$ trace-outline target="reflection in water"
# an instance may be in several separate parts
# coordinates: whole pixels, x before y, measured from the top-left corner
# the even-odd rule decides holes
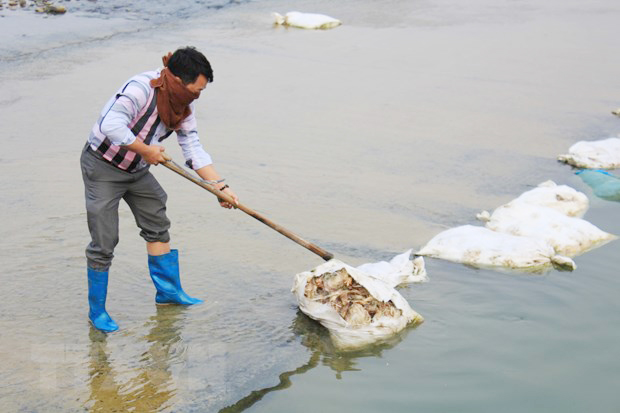
[[[89,335],[91,342],[89,354],[89,373],[90,397],[87,404],[91,412],[124,412],[128,411],[147,412],[157,412],[169,407],[170,400],[177,393],[170,370],[171,360],[174,356],[175,348],[175,343],[179,342],[182,323],[177,322],[182,318],[185,308],[181,306],[157,306],[157,314],[151,317],[149,322],[155,324],[144,338],[149,345],[148,349],[141,357],[139,370],[137,375],[123,382],[113,367],[110,359],[113,352],[108,348],[107,335],[91,327]]]
[[[598,170],[584,169],[576,172],[577,175],[587,184],[592,188],[595,195],[600,198],[607,200],[620,202],[620,177],[603,170]]]
[[[290,377],[299,374],[303,374],[322,363],[335,371],[338,379],[342,379],[342,372],[349,371],[359,371],[360,369],[355,367],[358,357],[380,356],[383,350],[391,348],[400,342],[408,332],[408,328],[396,335],[389,341],[364,348],[356,351],[342,352],[335,348],[331,340],[327,329],[298,310],[297,315],[291,327],[293,334],[300,339],[302,344],[312,352],[308,362],[294,370],[285,372],[279,375],[279,383],[274,386],[253,391],[248,395],[232,405],[220,410],[219,413],[238,413],[247,409],[259,401],[266,395],[271,392],[288,388],[292,385]]]

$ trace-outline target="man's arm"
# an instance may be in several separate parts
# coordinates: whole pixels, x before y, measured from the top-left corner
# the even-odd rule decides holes
[[[204,180],[212,181],[216,181],[221,180],[220,176],[217,172],[212,164],[211,164],[196,170],[199,176]],[[223,183],[219,183],[214,186],[220,190],[224,187],[223,192],[233,198],[235,205],[238,205],[238,198],[236,194],[231,190],[229,186]],[[235,206],[227,202],[220,202],[221,206],[229,209]]]

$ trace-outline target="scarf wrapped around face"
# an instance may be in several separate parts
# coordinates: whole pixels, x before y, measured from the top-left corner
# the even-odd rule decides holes
[[[160,78],[150,80],[150,85],[157,90],[157,107],[158,113],[165,126],[173,130],[178,130],[182,121],[191,114],[190,103],[199,97],[199,93],[195,93],[191,91],[183,84],[181,80],[172,74],[167,66],[168,61],[172,54],[172,53],[162,57],[164,68],[160,73]]]

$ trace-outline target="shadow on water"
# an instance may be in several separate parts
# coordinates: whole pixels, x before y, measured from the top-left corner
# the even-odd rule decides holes
[[[178,306],[157,306],[157,314],[151,317],[149,321],[155,324],[143,338],[148,344],[148,349],[143,353],[137,375],[124,381],[119,374],[115,371],[111,362],[113,352],[108,347],[107,336],[91,326],[89,334],[90,341],[88,373],[89,378],[90,396],[86,404],[90,412],[124,412],[128,411],[151,412],[160,411],[168,407],[176,391],[170,367],[175,357],[175,343],[180,342],[180,334],[183,326],[181,322],[186,307]]]
[[[620,177],[613,174],[608,171],[602,170],[583,169],[575,172],[586,184],[592,188],[594,194],[598,197],[605,200],[620,202]]]
[[[341,380],[343,371],[361,371],[356,366],[358,358],[380,356],[383,351],[391,348],[402,341],[410,328],[406,329],[389,340],[377,345],[365,347],[359,350],[343,352],[334,347],[327,329],[298,310],[297,315],[291,326],[292,332],[311,353],[308,361],[294,370],[283,372],[278,377],[279,383],[273,386],[255,390],[235,403],[220,410],[219,413],[237,413],[242,412],[251,407],[268,394],[272,392],[286,389],[292,386],[291,376],[303,374],[320,365],[329,366],[335,373],[337,378]]]

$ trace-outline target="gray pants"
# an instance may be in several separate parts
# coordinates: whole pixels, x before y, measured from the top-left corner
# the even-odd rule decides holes
[[[118,208],[120,200],[124,199],[129,206],[135,218],[136,224],[141,230],[140,235],[148,242],[169,242],[170,238],[168,230],[171,224],[166,215],[166,205],[167,195],[155,178],[149,171],[148,167],[134,173],[126,172],[104,161],[89,149],[87,145],[83,150],[80,161],[85,190],[85,195],[88,225],[91,236],[91,241],[86,249],[87,264],[91,268],[98,271],[108,271],[112,261],[114,249],[119,240],[119,227]]]

